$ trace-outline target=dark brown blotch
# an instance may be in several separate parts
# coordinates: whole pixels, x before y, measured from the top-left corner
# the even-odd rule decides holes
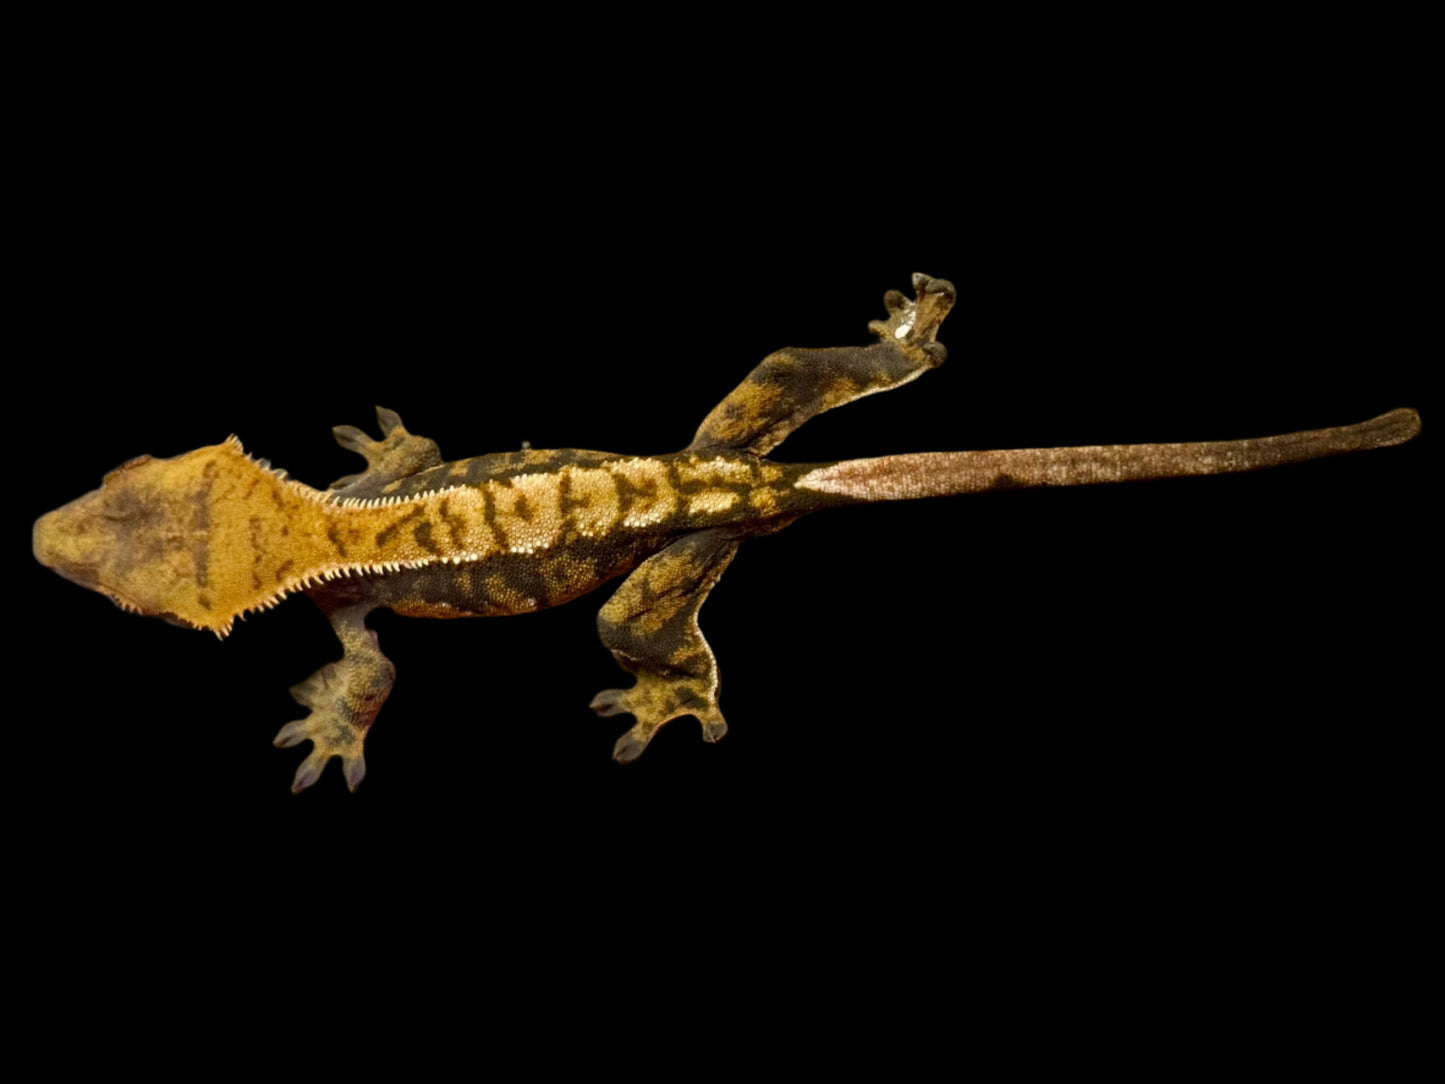
[[[442,499],[439,508],[439,514],[448,531],[453,547],[460,548],[465,534],[466,522],[465,517],[450,513],[448,499]]]
[[[264,526],[260,517],[253,516],[248,518],[248,525],[249,543],[252,550],[252,559],[251,576],[253,588],[259,588],[262,584],[260,569],[265,557],[263,545],[264,535]]]
[[[558,491],[559,495],[559,510],[565,516],[578,508],[587,507],[589,503],[587,499],[572,496],[571,473],[564,472],[559,475]]]
[[[195,581],[198,587],[209,587],[211,580],[211,548],[207,533],[211,528],[211,483],[207,483],[207,487],[198,493],[195,502],[195,516],[192,516],[191,525],[195,535],[195,541],[191,543],[191,563],[195,570]]]
[[[416,507],[384,529],[376,534],[375,543],[377,547],[384,547],[404,525],[424,514],[423,510],[420,506]]]
[[[651,478],[645,478],[639,483],[635,483],[618,472],[610,472],[617,497],[620,517],[625,518],[640,500],[647,506],[656,502],[658,485]]]
[[[430,521],[424,521],[414,526],[413,535],[418,545],[435,555],[441,555],[442,550],[433,539],[433,528]]]

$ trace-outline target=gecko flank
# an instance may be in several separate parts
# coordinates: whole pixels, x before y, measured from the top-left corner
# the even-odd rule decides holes
[[[767,358],[705,418],[690,445],[678,453],[643,457],[573,449],[517,451],[444,462],[435,442],[408,433],[396,413],[378,408],[381,441],[347,425],[334,429],[338,442],[365,457],[368,467],[320,492],[250,457],[235,438],[170,459],[136,458],[106,475],[100,488],[40,518],[33,528],[33,549],[40,563],[134,611],[226,636],[237,618],[302,592],[321,607],[341,642],[344,654],[290,691],[310,714],[281,728],[275,744],[314,746],[296,773],[293,790],[308,788],[334,756],[353,790],[364,775],[363,742],[396,677],[365,617],[377,607],[419,617],[502,616],[555,606],[626,575],[598,616],[600,639],[636,683],[598,693],[591,705],[600,715],[631,714],[636,720],[613,748],[618,761],[635,760],[661,726],[680,715],[696,716],[708,742],[725,735],[715,659],[699,628],[697,612],[745,539],[778,531],[808,512],[854,504],[988,491],[1234,472],[1402,443],[1419,432],[1418,415],[1403,408],[1351,426],[1240,441],[916,454],[818,464],[784,464],[766,458],[795,428],[826,410],[909,382],[946,359],[937,334],[957,295],[949,281],[913,275],[914,298],[889,290],[884,299],[888,317],[868,324],[875,339],[862,347],[780,350]]]

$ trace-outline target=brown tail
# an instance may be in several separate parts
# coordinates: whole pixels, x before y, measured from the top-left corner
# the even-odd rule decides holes
[[[910,454],[846,461],[813,470],[798,480],[797,487],[870,501],[896,500],[982,492],[998,489],[1080,485],[1238,472],[1400,444],[1413,438],[1421,429],[1417,412],[1402,408],[1354,425],[1233,441]]]

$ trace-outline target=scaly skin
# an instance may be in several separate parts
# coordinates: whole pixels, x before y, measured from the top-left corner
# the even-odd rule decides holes
[[[396,677],[364,617],[377,606],[423,617],[498,616],[556,606],[631,572],[599,614],[599,635],[636,684],[599,693],[591,706],[602,715],[630,713],[637,721],[613,749],[618,761],[635,760],[661,726],[682,714],[698,717],[706,740],[717,741],[728,729],[717,703],[717,665],[696,621],[698,611],[744,539],[782,529],[804,513],[842,505],[1028,486],[1068,485],[1237,471],[1400,443],[1418,432],[1418,415],[1402,409],[1358,425],[1248,441],[908,455],[810,465],[775,464],[764,457],[808,418],[855,399],[906,384],[946,359],[936,334],[957,298],[951,283],[915,274],[913,301],[892,290],[884,297],[889,318],[868,325],[877,338],[867,347],[780,350],[767,358],[705,418],[689,448],[668,456],[636,457],[572,449],[502,453],[445,463],[434,441],[408,433],[395,413],[378,409],[383,438],[375,442],[353,426],[334,429],[337,442],[365,457],[368,469],[319,492],[247,456],[235,438],[167,460],[141,457],[106,475],[101,488],[41,518],[34,527],[33,548],[42,564],[132,610],[226,635],[236,618],[298,592],[308,594],[329,617],[345,653],[291,691],[310,714],[281,728],[276,745],[313,742],[292,789],[310,787],[333,756],[353,790],[365,773],[363,742]]]

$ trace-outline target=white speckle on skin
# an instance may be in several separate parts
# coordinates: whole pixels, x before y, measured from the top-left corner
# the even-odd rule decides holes
[[[913,327],[912,320],[899,325],[895,330],[895,338],[902,339],[906,337],[911,331]]]
[[[738,495],[730,491],[709,490],[694,496],[690,499],[687,511],[689,515],[721,514],[731,508],[738,500]]]

